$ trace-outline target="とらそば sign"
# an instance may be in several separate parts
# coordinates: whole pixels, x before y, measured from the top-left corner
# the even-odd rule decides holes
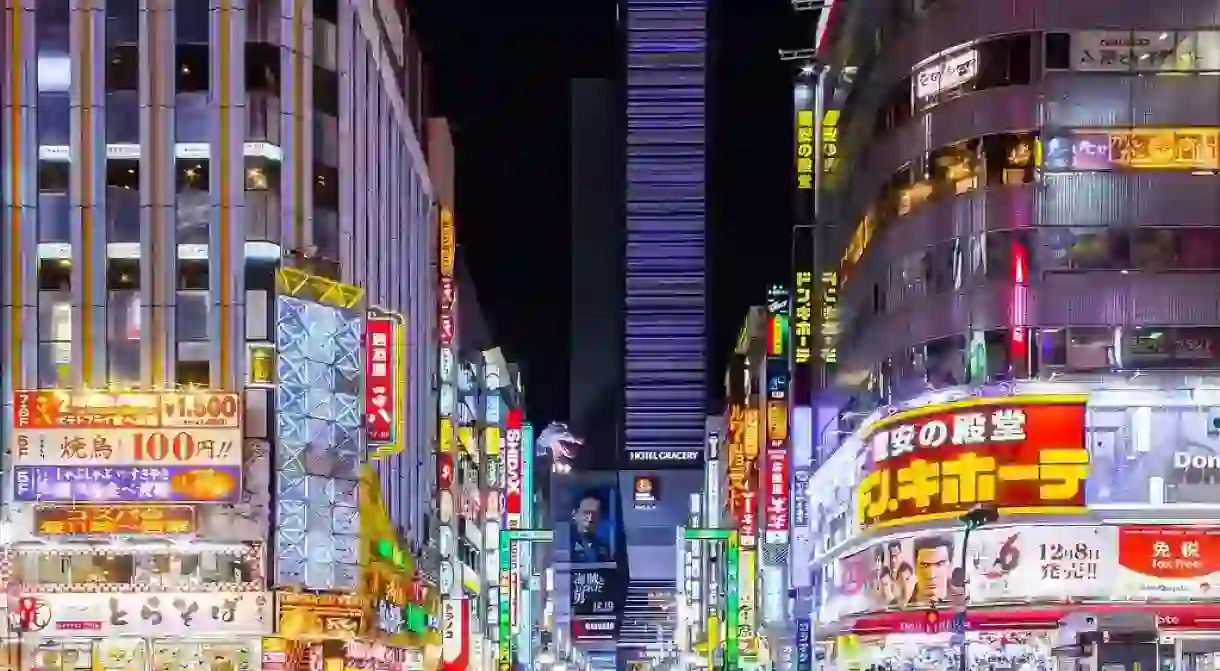
[[[239,394],[215,392],[183,393],[109,393],[42,391],[15,391],[11,449],[13,464],[19,466],[239,466],[243,463],[242,440],[242,406]]]
[[[872,469],[857,485],[858,516],[863,528],[889,526],[957,516],[978,504],[992,505],[1002,512],[1078,512],[1085,504],[1085,482],[1088,475],[1088,454],[1085,444],[1085,396],[1019,396],[936,405],[901,413],[864,429],[865,462]]]
[[[198,531],[194,508],[184,505],[99,505],[95,506],[36,506],[34,513],[34,528],[37,535],[51,536],[117,534],[191,534]]]
[[[49,636],[104,637],[123,635],[144,636],[187,636],[199,634],[269,635],[272,630],[274,611],[271,595],[263,592],[207,593],[109,593],[29,594],[18,598],[9,613],[11,628],[26,634]]]

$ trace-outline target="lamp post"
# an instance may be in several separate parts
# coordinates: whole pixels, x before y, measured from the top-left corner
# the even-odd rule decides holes
[[[964,533],[962,547],[962,554],[956,582],[960,582],[963,596],[962,607],[960,613],[954,616],[953,626],[955,635],[960,636],[959,665],[959,671],[966,671],[968,644],[966,636],[966,622],[969,603],[967,569],[967,558],[968,548],[971,532],[997,520],[999,516],[998,510],[994,506],[977,504],[959,518],[964,526]]]

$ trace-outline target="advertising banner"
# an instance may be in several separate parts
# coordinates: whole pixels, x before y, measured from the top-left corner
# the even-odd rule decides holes
[[[242,469],[240,465],[228,466],[110,467],[34,466],[17,466],[13,468],[14,485],[13,498],[19,502],[68,503],[156,502],[161,501],[204,503],[240,502]]]
[[[1118,529],[1118,566],[1113,592],[1116,598],[1133,599],[1220,599],[1220,527],[1135,526]]]
[[[793,228],[794,277],[793,286],[790,342],[792,347],[792,383],[791,394],[793,405],[807,406],[811,401],[817,363],[814,357],[814,349],[817,342],[814,331],[814,291],[813,256],[814,252],[813,229],[810,225]]]
[[[1071,33],[1071,68],[1080,71],[1107,72],[1157,71],[1170,72],[1214,71],[1220,69],[1220,31],[1139,31],[1085,30]]]
[[[758,550],[742,550],[739,554],[739,574],[737,619],[738,625],[738,649],[741,655],[753,655],[757,652],[758,622]]]
[[[810,526],[814,543],[812,551],[814,562],[828,551],[860,533],[860,521],[855,508],[855,492],[861,480],[864,469],[864,455],[852,445],[848,444],[830,455],[817,470],[810,475],[808,487],[810,494]]]
[[[274,609],[272,595],[264,592],[218,592],[214,593],[86,593],[30,594],[20,597],[10,617],[20,631],[27,635],[43,636],[104,637],[125,635],[138,636],[191,636],[201,634],[226,633],[238,635],[270,635],[273,629]]]
[[[1090,454],[1089,504],[1094,507],[1121,508],[1127,506],[1142,509],[1152,506],[1168,508],[1181,507],[1197,510],[1203,507],[1220,507],[1220,407],[1145,407],[1132,410],[1126,405],[1111,406],[1106,398],[1103,405],[1091,405],[1089,410]],[[1098,394],[1092,396],[1095,404]]]
[[[768,334],[768,355],[766,363],[766,397],[765,401],[766,423],[765,473],[763,473],[760,489],[766,495],[761,507],[765,526],[764,541],[770,545],[787,545],[789,540],[789,498],[790,448],[789,414],[788,311],[789,296],[786,289],[773,285],[768,294],[769,327]]]
[[[365,395],[364,399],[366,442],[370,445],[389,445],[384,454],[394,453],[400,414],[399,407],[406,402],[401,393],[405,380],[401,379],[404,371],[403,344],[398,339],[403,332],[401,316],[378,309],[370,309],[366,318],[365,349]]]
[[[995,606],[1036,602],[1057,603],[1076,600],[1157,602],[1220,601],[1220,526],[1043,526],[1019,525],[980,529],[972,533],[966,551],[965,575],[961,571],[963,531],[928,532],[886,540],[822,568],[822,597],[817,615],[825,625],[860,613],[935,607],[962,607],[968,598],[971,605]]]
[[[1085,486],[1089,470],[1089,456],[1085,444],[1085,396],[1061,396],[990,397],[931,406],[900,413],[868,427],[864,432],[868,472],[857,487],[857,507],[863,529],[956,517],[978,504],[991,504],[1003,512],[1080,513],[1085,507]]]
[[[730,508],[740,535],[740,543],[743,548],[756,548],[758,531],[757,494],[757,462],[759,457],[760,429],[759,410],[735,404],[730,406],[728,425],[728,476]]]
[[[602,618],[600,619],[590,619],[576,620],[572,622],[572,637],[575,642],[582,642],[614,640],[618,638],[618,623],[616,618]]]
[[[614,615],[616,611],[616,602],[619,591],[617,583],[617,570],[601,568],[591,569],[573,568],[571,572],[571,614],[575,616],[601,616]]]
[[[450,597],[446,597],[442,602],[442,636],[441,655],[443,671],[467,671],[467,660],[469,648],[468,605],[468,600]]]
[[[15,392],[12,457],[14,465],[51,466],[238,466],[242,464],[242,410],[240,394],[217,392],[183,393],[75,393],[44,390]]]
[[[510,530],[522,528],[523,496],[531,494],[523,492],[523,466],[522,425],[523,415],[519,409],[508,410],[506,427],[504,435],[505,495],[505,528]]]
[[[96,506],[36,506],[34,513],[34,533],[45,536],[63,536],[125,534],[139,535],[148,534],[167,534],[176,535],[197,533],[197,523],[194,507],[186,505],[100,505]]]

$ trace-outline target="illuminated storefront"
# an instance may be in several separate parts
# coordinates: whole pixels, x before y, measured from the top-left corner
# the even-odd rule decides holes
[[[1008,396],[956,398],[875,417],[845,442],[810,479],[811,533],[823,541],[815,553],[816,631],[837,668],[911,663],[934,657],[954,666],[964,646],[970,665],[1001,663],[1049,663],[1056,650],[1075,648],[1083,631],[1073,619],[1087,614],[1102,624],[1091,627],[1128,636],[1141,630],[1162,643],[1151,659],[1219,652],[1205,634],[1220,629],[1220,606],[1212,603],[1217,568],[1212,560],[1220,529],[1208,523],[1220,502],[1211,483],[1218,481],[1213,448],[1220,438],[1220,389],[1098,388],[1069,384],[1021,383]],[[997,510],[998,520],[965,536],[959,517],[979,505]],[[1139,653],[1100,646],[1097,659],[1140,661]]]
[[[196,670],[258,668],[261,662],[261,640],[274,629],[274,599],[266,589],[264,541],[267,515],[264,500],[247,490],[247,470],[266,466],[265,451],[244,449],[242,396],[227,392],[77,392],[42,390],[15,392],[11,437],[10,541],[6,546],[7,624],[21,651],[10,650],[7,659],[26,669],[87,669],[176,668]],[[98,543],[122,533],[128,543]],[[46,541],[58,544],[54,551],[46,550]]]

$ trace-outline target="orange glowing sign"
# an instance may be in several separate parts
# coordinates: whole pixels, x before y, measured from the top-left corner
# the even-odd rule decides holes
[[[730,509],[736,521],[742,547],[754,548],[757,540],[757,460],[760,442],[760,414],[758,410],[735,404],[730,407],[728,434],[728,476]]]
[[[1019,396],[1006,398],[982,399],[931,406],[895,415],[866,429],[864,441],[869,472],[858,485],[857,514],[863,528],[882,527],[957,516],[978,504],[991,504],[1004,513],[1029,512],[1077,512],[1085,506],[1085,483],[1088,473],[1088,454],[1085,443],[1085,398],[1078,396]]]
[[[453,278],[456,256],[456,230],[452,210],[442,207],[440,214],[440,272],[442,277]]]
[[[35,509],[35,529],[37,534],[54,536],[67,535],[111,534],[191,534],[197,531],[195,511],[190,505],[100,505],[96,506],[40,506]]]

